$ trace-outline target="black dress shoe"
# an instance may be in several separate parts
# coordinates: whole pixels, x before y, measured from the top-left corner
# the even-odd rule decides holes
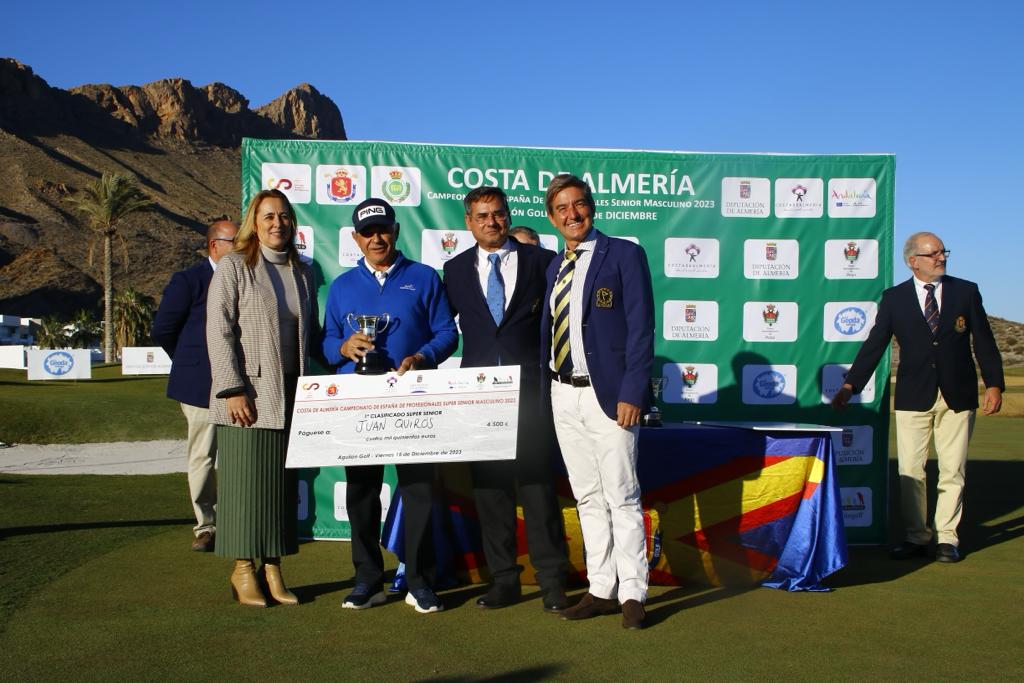
[[[521,589],[519,585],[507,585],[495,584],[491,588],[485,595],[477,599],[476,604],[479,607],[485,609],[496,609],[509,606],[518,602],[521,596]]]
[[[638,600],[628,600],[622,604],[622,627],[629,630],[638,630],[643,628],[644,621],[646,617],[646,613],[643,605]]]
[[[927,545],[920,545],[907,541],[901,544],[891,549],[890,554],[891,559],[898,560],[904,560],[919,557],[923,557],[926,555]]]
[[[620,606],[617,600],[613,598],[606,599],[594,597],[589,591],[582,599],[573,606],[565,609],[560,612],[561,618],[565,620],[577,620],[588,619],[597,616],[616,613],[620,611]]]
[[[550,613],[560,613],[568,607],[568,601],[565,593],[562,588],[553,588],[544,591],[542,602],[544,611]]]
[[[936,552],[935,559],[940,562],[951,563],[959,562],[961,558],[957,547],[951,544],[945,543],[939,543],[936,547]]]

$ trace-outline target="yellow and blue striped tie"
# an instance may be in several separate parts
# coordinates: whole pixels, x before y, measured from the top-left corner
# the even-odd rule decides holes
[[[577,255],[574,251],[566,250],[562,267],[558,274],[553,288],[554,296],[552,335],[554,364],[558,373],[563,376],[569,376],[573,368],[573,364],[570,349],[570,327],[569,320],[571,287]]]

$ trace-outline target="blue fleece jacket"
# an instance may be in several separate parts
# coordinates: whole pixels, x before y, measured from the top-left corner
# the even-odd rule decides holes
[[[399,254],[392,271],[382,288],[361,259],[357,265],[335,279],[328,294],[325,318],[323,350],[328,363],[336,367],[338,374],[354,373],[355,363],[340,354],[341,345],[353,332],[346,320],[348,314],[389,314],[390,322],[385,330],[376,337],[375,347],[390,368],[397,368],[404,358],[419,352],[434,366],[447,359],[457,349],[458,333],[442,283],[436,272],[430,267],[408,259]]]

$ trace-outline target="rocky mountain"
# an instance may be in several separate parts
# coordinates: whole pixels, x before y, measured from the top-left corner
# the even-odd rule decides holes
[[[220,82],[197,87],[185,79],[166,79],[139,86],[85,85],[67,90],[51,87],[29,67],[11,59],[0,59],[0,163],[5,170],[5,182],[0,184],[0,313],[33,317],[55,314],[67,317],[82,307],[99,312],[102,290],[99,258],[90,265],[88,255],[91,232],[69,209],[63,199],[107,171],[135,174],[144,190],[157,202],[156,210],[131,216],[121,230],[127,242],[128,261],[115,249],[114,289],[130,286],[158,298],[171,273],[196,261],[205,242],[201,234],[210,218],[224,214],[238,218],[241,191],[239,147],[242,137],[332,139],[347,139],[341,114],[334,102],[307,83],[254,110],[243,94]]]

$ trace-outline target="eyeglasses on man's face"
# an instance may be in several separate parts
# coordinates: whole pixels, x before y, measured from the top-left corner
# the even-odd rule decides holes
[[[923,254],[914,254],[915,257],[926,257],[935,260],[941,256],[944,258],[948,258],[951,252],[947,249],[939,250],[931,253]]]
[[[236,240],[233,236],[232,238],[213,238],[209,241],[223,241],[227,242],[232,243]]]
[[[506,221],[508,217],[508,212],[504,210],[496,210],[489,212],[480,212],[472,215],[472,219],[479,225],[484,225],[492,221],[502,223]]]

